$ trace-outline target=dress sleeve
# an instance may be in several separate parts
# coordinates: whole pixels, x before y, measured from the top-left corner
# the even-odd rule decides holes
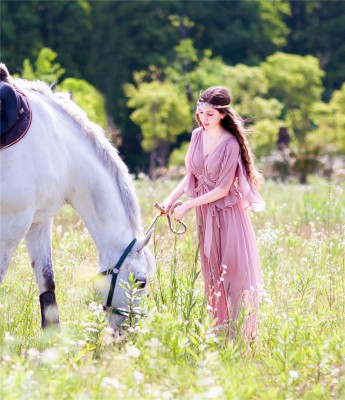
[[[222,158],[220,172],[215,187],[224,188],[229,188],[229,193],[223,198],[216,201],[216,206],[222,209],[225,209],[234,205],[240,201],[244,209],[249,209],[254,212],[263,211],[265,207],[265,203],[255,186],[248,180],[247,175],[240,156],[240,147],[237,141],[232,141],[226,145],[227,147]],[[237,183],[234,185],[235,177]]]
[[[264,211],[265,207],[265,201],[264,201],[256,187],[247,179],[247,175],[241,160],[239,160],[238,179],[238,191],[241,197],[244,209],[249,209],[254,212]]]
[[[215,187],[220,188],[226,188],[230,189],[231,186],[234,180],[238,164],[239,153],[240,149],[238,142],[235,140],[231,140],[226,146],[222,159],[220,163],[220,168],[219,175],[216,181]]]

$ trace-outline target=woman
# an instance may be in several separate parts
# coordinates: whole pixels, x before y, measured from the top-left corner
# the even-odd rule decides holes
[[[187,174],[177,187],[161,205],[165,212],[185,193],[192,198],[174,209],[173,217],[178,221],[192,208],[196,208],[196,213],[200,244],[200,255],[208,307],[215,319],[217,326],[231,325],[237,320],[241,306],[245,307],[243,332],[247,339],[255,338],[257,329],[257,312],[262,282],[260,261],[254,232],[246,210],[261,211],[266,205],[256,189],[258,176],[246,137],[246,132],[241,119],[230,106],[231,99],[228,90],[223,87],[211,87],[202,93],[198,99],[196,115],[199,127],[192,132],[192,137],[186,157]]]

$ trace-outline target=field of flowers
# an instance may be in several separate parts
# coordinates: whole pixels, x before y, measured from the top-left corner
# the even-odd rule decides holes
[[[146,304],[148,315],[136,323],[130,323],[126,340],[118,342],[112,336],[103,313],[95,299],[90,279],[96,272],[97,254],[90,237],[83,224],[69,207],[64,208],[56,218],[53,235],[53,256],[62,331],[58,334],[41,332],[38,293],[23,242],[16,251],[0,291],[0,399],[9,399],[220,399],[345,399],[345,183],[329,183],[314,177],[308,185],[266,183],[261,190],[267,204],[266,211],[252,216],[263,266],[265,291],[259,314],[259,340],[248,347],[239,335],[233,343],[212,331],[212,322],[206,316],[193,212],[186,215],[187,235],[175,237],[162,219],[159,223],[151,246],[157,259],[157,273],[150,283]],[[142,180],[135,182],[145,225],[149,225],[156,212],[151,204],[163,199],[177,182],[170,181],[150,182]]]

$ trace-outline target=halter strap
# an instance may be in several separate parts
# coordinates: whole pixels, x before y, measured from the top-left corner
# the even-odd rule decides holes
[[[119,274],[120,268],[134,246],[137,241],[137,240],[135,237],[127,247],[114,267],[105,271],[103,271],[99,273],[92,279],[93,281],[101,277],[102,276],[113,275],[111,280],[111,284],[110,285],[106,304],[107,305],[103,307],[111,308],[111,305],[114,293],[116,283],[118,274]],[[114,308],[114,313],[122,315],[119,311],[118,313]]]
[[[103,271],[97,274],[93,279],[97,278],[100,275],[105,275],[103,276],[109,275],[114,273],[114,271],[115,268],[119,269],[122,265],[125,260],[132,249],[137,240],[135,237],[130,244],[127,247],[124,252],[119,259],[114,267],[110,269]],[[117,273],[120,271],[116,271],[115,273]]]

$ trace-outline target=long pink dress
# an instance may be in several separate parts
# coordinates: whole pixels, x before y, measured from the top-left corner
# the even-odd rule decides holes
[[[230,136],[216,145],[208,156],[204,156],[202,136],[204,132],[203,128],[197,128],[193,132],[186,158],[186,165],[188,172],[188,178],[185,193],[192,197],[198,197],[210,191],[216,187],[223,188],[231,186],[227,196],[214,202],[203,205],[196,208],[197,225],[199,234],[201,263],[205,286],[205,292],[208,303],[208,308],[216,320],[216,325],[233,322],[237,320],[239,309],[242,305],[247,309],[245,314],[243,330],[247,338],[255,336],[257,328],[257,312],[262,284],[262,277],[260,261],[255,236],[247,210],[260,211],[264,209],[265,204],[262,198],[246,177],[246,172],[240,156],[240,147],[235,136]]]

